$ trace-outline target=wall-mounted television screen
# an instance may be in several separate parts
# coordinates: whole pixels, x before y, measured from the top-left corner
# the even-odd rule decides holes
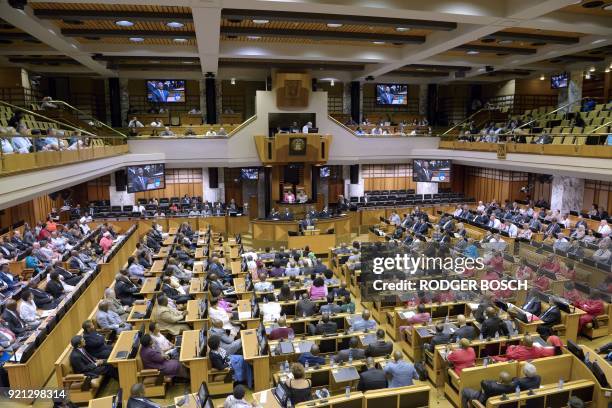
[[[376,84],[376,100],[377,104],[382,105],[407,105],[407,92],[408,86],[401,84]]]
[[[258,168],[242,168],[241,171],[241,179],[246,180],[257,180],[258,178],[258,172],[259,172]]]
[[[451,160],[437,160],[415,159],[413,162],[413,181],[420,182],[436,182],[434,183],[450,182],[451,178]]]
[[[147,92],[147,97],[149,102],[158,103],[170,103],[185,102],[185,80],[146,80]]]
[[[322,178],[326,178],[330,177],[331,173],[331,170],[329,166],[323,166],[321,167],[320,168],[320,177]]]
[[[150,165],[132,166],[127,167],[127,187],[128,193],[132,193],[166,188],[165,187],[165,164],[148,164]]]
[[[551,89],[567,88],[568,84],[568,72],[564,72],[557,75],[552,75],[551,78]]]

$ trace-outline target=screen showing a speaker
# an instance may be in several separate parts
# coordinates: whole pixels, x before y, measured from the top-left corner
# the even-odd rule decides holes
[[[170,103],[185,102],[185,80],[146,80],[147,92],[147,98],[149,102],[160,103]]]
[[[415,159],[413,162],[413,181],[420,182],[436,182],[434,183],[450,182],[451,178],[451,160],[435,160]]]
[[[376,84],[376,103],[380,105],[407,105],[407,85],[401,84]]]
[[[564,72],[557,75],[552,75],[551,78],[551,89],[555,89],[566,88],[568,85],[568,72]]]
[[[148,165],[127,167],[128,192],[131,193],[161,189],[165,188],[165,164],[150,164]]]
[[[259,171],[258,168],[242,168],[241,171],[241,179],[246,180],[257,180]]]

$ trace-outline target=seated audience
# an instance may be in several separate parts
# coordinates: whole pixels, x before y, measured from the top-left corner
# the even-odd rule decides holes
[[[321,356],[318,345],[314,344],[310,347],[310,351],[302,352],[298,358],[298,362],[304,366],[309,366],[313,367],[318,366],[325,364],[325,357]]]
[[[107,301],[101,301],[98,307],[98,310],[96,314],[96,321],[98,325],[101,329],[108,330],[112,330],[117,334],[123,331],[129,330],[133,329],[132,328],[131,324],[124,322],[118,314],[111,310]]]
[[[85,342],[84,348],[89,354],[97,359],[106,359],[110,356],[113,346],[106,343],[106,339],[103,334],[98,333],[92,321],[91,320],[87,320],[82,323],[83,335],[83,339]]]
[[[349,341],[349,348],[347,349],[340,350],[333,360],[339,363],[345,362],[350,360],[348,359],[356,360],[360,360],[366,357],[364,349],[359,348],[359,339],[356,337],[351,337]]]
[[[378,329],[376,333],[376,341],[368,345],[365,351],[367,357],[377,357],[386,356],[390,355],[393,350],[393,343],[389,341],[385,341],[385,333],[383,329]]]
[[[376,366],[373,358],[369,356],[366,360],[366,370],[360,373],[360,378],[357,386],[358,390],[363,392],[371,390],[376,390],[380,389],[387,388],[387,378],[385,372],[381,369]]]
[[[393,361],[388,362],[385,366],[384,371],[387,376],[389,383],[389,388],[395,388],[413,385],[413,380],[419,378],[413,364],[405,361],[401,351],[396,351],[393,355]]]
[[[187,369],[176,359],[172,359],[168,354],[163,354],[153,346],[153,341],[150,334],[147,333],[142,336],[140,340],[140,355],[144,369],[158,369],[161,375],[171,377],[188,378]]]
[[[175,308],[169,306],[167,297],[162,295],[157,298],[157,308],[154,319],[159,326],[160,330],[165,330],[176,336],[182,333],[183,331],[191,329],[189,325],[185,323],[185,319],[186,311],[179,311]]]
[[[363,331],[374,330],[377,326],[375,319],[371,319],[370,310],[364,309],[360,317],[353,318],[350,322],[350,330],[354,332]]]
[[[76,335],[71,340],[71,344],[73,348],[70,354],[70,363],[73,371],[77,374],[85,374],[87,377],[96,378],[100,376],[108,376],[117,380],[118,380],[118,373],[117,369],[102,359],[97,359],[86,351],[85,346],[85,339],[81,336]]]
[[[305,371],[304,366],[300,363],[293,363],[291,366],[291,371],[293,378],[288,379],[286,382],[289,392],[289,399],[292,405],[294,406],[299,403],[311,400],[312,399],[311,390],[312,385],[310,380],[305,378]]]
[[[501,371],[498,381],[492,380],[481,380],[481,390],[476,390],[468,387],[464,388],[461,396],[462,400],[461,408],[467,408],[471,406],[470,401],[477,400],[482,404],[486,404],[486,401],[491,397],[514,392],[515,388],[515,384],[513,383],[512,378],[506,371]]]
[[[476,355],[474,349],[470,345],[470,341],[464,337],[459,340],[459,347],[448,354],[446,358],[451,363],[454,370],[458,375],[461,373],[462,369],[472,367],[475,365]]]

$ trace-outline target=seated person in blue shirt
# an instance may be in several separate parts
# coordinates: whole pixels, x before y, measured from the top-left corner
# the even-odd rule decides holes
[[[361,317],[357,317],[352,319],[350,329],[352,331],[361,331],[372,330],[376,329],[377,325],[375,321],[370,318],[370,311],[366,309],[362,312]]]
[[[318,345],[313,344],[309,352],[305,352],[300,355],[298,359],[298,362],[305,366],[307,364],[312,367],[312,366],[321,365],[325,364],[325,358],[322,356],[320,354]]]
[[[335,299],[333,293],[329,293],[327,296],[327,304],[321,306],[320,308],[320,312],[323,313],[327,313],[331,314],[340,313],[341,311],[341,307],[337,304],[335,303]]]
[[[328,269],[323,272],[324,278],[324,283],[327,285],[336,285],[338,282],[338,280],[333,276],[333,272],[330,270]]]
[[[420,379],[415,369],[413,364],[410,363],[403,360],[403,356],[401,351],[395,351],[393,355],[394,361],[387,363],[384,368],[384,371],[389,381],[388,386],[390,388],[409,386],[413,385],[413,379]]]

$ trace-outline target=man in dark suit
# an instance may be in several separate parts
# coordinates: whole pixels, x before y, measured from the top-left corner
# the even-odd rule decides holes
[[[315,334],[335,334],[337,331],[337,323],[330,320],[330,316],[328,313],[324,313],[321,320],[316,326],[315,329]]]
[[[161,408],[161,406],[145,397],[145,391],[143,383],[135,383],[131,388],[130,393],[130,397],[127,403],[127,408]]]
[[[151,94],[151,102],[155,102],[159,103],[162,102],[166,102],[168,97],[169,93],[168,91],[164,89],[164,84],[161,82],[157,82],[153,88],[153,86],[149,86]]]
[[[358,390],[364,392],[370,390],[375,390],[380,389],[387,388],[387,380],[384,371],[379,368],[376,368],[374,361],[372,357],[368,357],[366,361],[366,365],[367,369],[360,374],[360,379],[358,385]]]
[[[58,299],[64,295],[64,289],[60,277],[59,273],[55,272],[55,271],[50,274],[50,279],[47,283],[45,287],[45,291],[51,295],[54,299]]]
[[[301,226],[302,230],[307,230],[309,226],[310,227],[313,227],[314,230],[315,226],[315,220],[311,218],[311,217],[310,213],[306,213],[304,220],[301,221]]]
[[[537,389],[540,387],[541,381],[541,377],[537,373],[536,367],[530,363],[526,363],[523,367],[523,371],[524,377],[518,377],[513,379],[514,387],[519,386],[520,390],[523,391]]]
[[[82,336],[76,335],[71,340],[71,344],[73,348],[70,354],[70,361],[73,371],[78,374],[83,374],[94,379],[101,375],[108,376],[112,378],[118,379],[118,373],[116,368],[100,359],[96,359],[85,350],[85,341]]]
[[[451,335],[450,342],[455,342],[460,339],[465,338],[471,341],[476,338],[476,329],[472,326],[466,324],[466,319],[464,315],[457,315],[457,323],[459,327],[455,332]]]
[[[97,359],[107,359],[110,355],[112,350],[112,346],[106,344],[106,340],[104,336],[97,332],[92,321],[87,319],[82,325],[83,331],[83,338],[85,342],[84,348],[89,354]]]
[[[429,167],[429,161],[425,160],[420,161],[415,161],[415,169],[417,180],[417,182],[430,182],[433,174]]]
[[[541,314],[541,301],[535,297],[532,297],[523,305],[522,310],[524,311],[532,314],[538,316]]]
[[[449,344],[451,336],[449,332],[445,332],[445,328],[443,324],[438,324],[434,327],[436,332],[433,337],[428,346],[428,349],[433,352],[436,345],[445,344]]]
[[[78,252],[74,250],[71,251],[71,256],[68,261],[69,268],[75,270],[76,270],[80,273],[84,273],[92,270],[79,256]]]
[[[561,313],[558,306],[552,304],[540,317],[540,319],[543,323],[538,326],[537,331],[543,338],[546,338],[552,334],[552,327],[560,323],[561,321]]]
[[[44,310],[50,310],[56,308],[61,300],[59,299],[55,299],[48,293],[43,290],[39,289],[36,282],[30,281],[28,285],[29,289],[33,295],[35,304],[37,308]]]
[[[349,341],[349,349],[340,350],[334,360],[339,363],[348,361],[350,355],[353,360],[359,360],[365,358],[365,350],[358,348],[359,342],[358,337],[351,337]]]
[[[481,380],[481,391],[465,387],[461,395],[462,399],[462,408],[467,408],[470,406],[469,402],[475,399],[485,405],[488,398],[504,394],[509,394],[515,390],[515,386],[510,375],[506,372],[502,371],[499,376],[499,381],[491,380]]]
[[[23,336],[27,334],[29,329],[27,325],[20,317],[17,311],[17,302],[12,299],[6,303],[4,312],[2,314],[2,318],[6,323],[8,327],[15,335],[19,336]]]
[[[301,299],[297,301],[296,306],[296,316],[303,317],[307,316],[308,317],[314,315],[316,311],[316,303],[312,302],[309,298],[307,293],[303,293]]]
[[[115,296],[123,305],[132,306],[136,299],[135,294],[139,293],[139,288],[125,276],[117,273],[115,280]]]
[[[556,237],[556,236],[560,231],[561,233],[561,228],[558,223],[556,219],[552,219],[551,223],[550,224],[546,229],[544,236],[544,238],[551,236]]]
[[[144,175],[144,171],[142,167],[139,167],[136,172],[136,174],[132,181],[132,190],[135,191],[145,191],[147,190],[147,186],[148,184],[147,179]]]
[[[494,338],[497,332],[500,335],[509,335],[508,327],[503,320],[499,318],[493,307],[488,307],[485,312],[486,318],[482,324],[481,331],[483,338]]]
[[[385,341],[385,333],[383,329],[378,329],[376,333],[376,341],[368,345],[368,346],[365,352],[367,357],[375,357],[386,356],[391,354],[393,350],[393,343]]]
[[[58,273],[63,279],[63,281],[67,284],[72,286],[76,286],[80,281],[83,276],[81,275],[77,275],[70,272],[62,267],[61,267],[59,262],[56,262],[53,267],[53,271]]]
[[[4,282],[6,284],[7,288],[12,290],[12,289],[16,288],[21,285],[18,278],[9,272],[8,268],[8,264],[4,264],[0,265],[0,281]]]
[[[292,221],[294,217],[293,216],[293,215],[287,207],[286,206],[280,216],[280,219],[284,221]]]
[[[181,294],[178,290],[171,286],[171,281],[170,276],[167,275],[163,277],[162,292],[169,298],[173,300],[177,304],[185,304],[192,299],[191,296]]]

